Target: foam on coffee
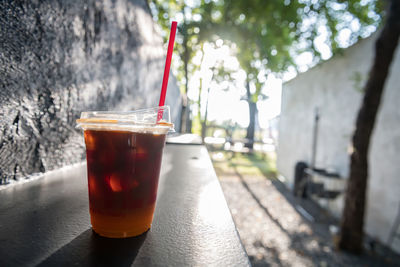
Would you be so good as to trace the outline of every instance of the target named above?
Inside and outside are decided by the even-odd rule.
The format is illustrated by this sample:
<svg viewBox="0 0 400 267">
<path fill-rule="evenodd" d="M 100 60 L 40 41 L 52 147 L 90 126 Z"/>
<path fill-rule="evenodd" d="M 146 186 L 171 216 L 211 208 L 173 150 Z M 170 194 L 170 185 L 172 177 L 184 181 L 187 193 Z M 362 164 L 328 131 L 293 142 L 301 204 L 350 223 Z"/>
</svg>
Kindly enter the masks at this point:
<svg viewBox="0 0 400 267">
<path fill-rule="evenodd" d="M 132 120 L 117 120 L 101 118 L 82 118 L 77 120 L 78 126 L 85 130 L 94 130 L 123 131 L 127 131 L 141 133 L 161 134 L 165 134 L 175 127 L 173 124 L 162 120 L 156 123 L 146 123 L 140 122 L 138 123 Z"/>
</svg>

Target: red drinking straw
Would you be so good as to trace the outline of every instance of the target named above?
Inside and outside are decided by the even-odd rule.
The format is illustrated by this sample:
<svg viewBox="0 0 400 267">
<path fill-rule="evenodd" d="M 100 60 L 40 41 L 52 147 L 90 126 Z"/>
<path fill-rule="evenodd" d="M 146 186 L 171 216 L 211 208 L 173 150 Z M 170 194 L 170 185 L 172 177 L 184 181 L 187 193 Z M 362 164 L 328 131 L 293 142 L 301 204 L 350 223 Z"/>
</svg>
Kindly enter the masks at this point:
<svg viewBox="0 0 400 267">
<path fill-rule="evenodd" d="M 167 54 L 164 72 L 163 80 L 160 97 L 159 103 L 159 107 L 164 106 L 167 88 L 171 61 L 173 50 L 175 37 L 176 33 L 177 23 L 176 21 L 173 21 L 171 27 Z M 163 115 L 163 110 L 161 109 L 158 111 L 157 122 L 161 120 Z"/>
</svg>

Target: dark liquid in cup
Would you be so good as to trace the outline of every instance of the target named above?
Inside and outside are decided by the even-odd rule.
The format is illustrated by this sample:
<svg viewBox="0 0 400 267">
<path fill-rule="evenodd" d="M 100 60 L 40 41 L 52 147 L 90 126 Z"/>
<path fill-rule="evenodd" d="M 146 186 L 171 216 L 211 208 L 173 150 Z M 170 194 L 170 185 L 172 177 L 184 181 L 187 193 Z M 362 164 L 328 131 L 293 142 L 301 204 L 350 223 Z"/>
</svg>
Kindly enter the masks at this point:
<svg viewBox="0 0 400 267">
<path fill-rule="evenodd" d="M 125 131 L 97 130 L 85 130 L 84 134 L 85 138 L 87 157 L 89 200 L 91 220 L 94 231 L 101 235 L 111 237 L 125 237 L 138 235 L 148 230 L 152 222 L 156 199 L 161 162 L 163 149 L 165 142 L 165 134 L 157 135 L 149 133 L 141 133 Z"/>
</svg>

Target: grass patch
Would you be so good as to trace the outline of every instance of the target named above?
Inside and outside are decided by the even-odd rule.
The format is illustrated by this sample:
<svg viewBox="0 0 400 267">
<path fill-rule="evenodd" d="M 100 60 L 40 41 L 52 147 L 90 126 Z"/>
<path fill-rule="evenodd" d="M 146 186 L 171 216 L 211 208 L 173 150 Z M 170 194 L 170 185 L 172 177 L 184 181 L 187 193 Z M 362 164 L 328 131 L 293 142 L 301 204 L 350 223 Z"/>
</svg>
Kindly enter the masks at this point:
<svg viewBox="0 0 400 267">
<path fill-rule="evenodd" d="M 221 151 L 217 151 L 213 152 L 209 152 L 215 169 L 218 176 L 225 175 L 235 175 L 235 170 L 243 175 L 258 176 L 263 176 L 270 179 L 276 177 L 277 171 L 276 172 L 275 156 L 258 153 L 249 154 L 241 153 L 236 153 Z"/>
</svg>

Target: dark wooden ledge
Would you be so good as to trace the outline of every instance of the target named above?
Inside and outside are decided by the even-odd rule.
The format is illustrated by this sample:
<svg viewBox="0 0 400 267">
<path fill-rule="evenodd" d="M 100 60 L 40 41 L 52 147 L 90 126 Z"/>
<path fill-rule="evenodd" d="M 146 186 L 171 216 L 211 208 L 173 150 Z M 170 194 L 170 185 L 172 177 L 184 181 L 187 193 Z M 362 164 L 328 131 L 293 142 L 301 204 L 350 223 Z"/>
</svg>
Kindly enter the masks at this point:
<svg viewBox="0 0 400 267">
<path fill-rule="evenodd" d="M 240 240 L 207 152 L 204 146 L 194 145 L 169 145 L 165 148 L 156 209 L 153 225 L 150 231 L 138 237 L 126 239 L 109 239 L 100 237 L 92 232 L 89 219 L 86 166 L 82 165 L 50 173 L 39 179 L 27 183 L 14 185 L 0 191 L 0 266 L 76 266 L 128 266 L 135 265 L 140 266 L 248 266 L 249 262 Z"/>
</svg>

